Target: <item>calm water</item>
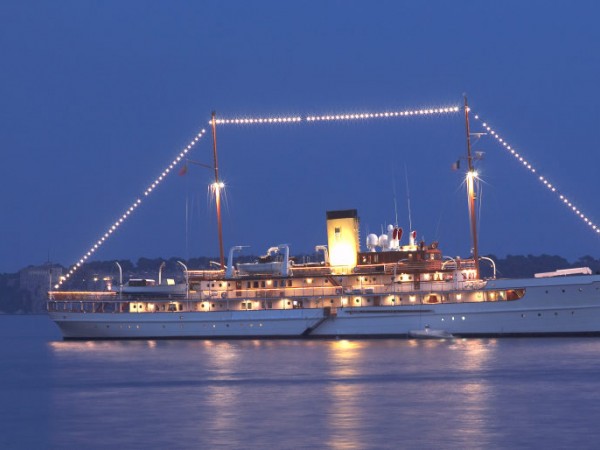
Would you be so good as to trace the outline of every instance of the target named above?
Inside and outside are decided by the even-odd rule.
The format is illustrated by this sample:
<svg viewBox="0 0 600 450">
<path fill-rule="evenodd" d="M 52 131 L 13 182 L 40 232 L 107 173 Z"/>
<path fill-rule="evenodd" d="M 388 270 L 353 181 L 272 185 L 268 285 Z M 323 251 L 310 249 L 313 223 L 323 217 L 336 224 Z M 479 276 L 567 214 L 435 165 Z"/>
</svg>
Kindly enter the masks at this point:
<svg viewBox="0 0 600 450">
<path fill-rule="evenodd" d="M 303 448 L 348 449 L 387 448 L 597 448 L 600 443 L 600 338 L 524 339 L 480 339 L 444 341 L 387 340 L 275 341 L 185 341 L 63 342 L 53 323 L 44 316 L 0 316 L 0 448 L 227 448 L 288 449 Z"/>
</svg>

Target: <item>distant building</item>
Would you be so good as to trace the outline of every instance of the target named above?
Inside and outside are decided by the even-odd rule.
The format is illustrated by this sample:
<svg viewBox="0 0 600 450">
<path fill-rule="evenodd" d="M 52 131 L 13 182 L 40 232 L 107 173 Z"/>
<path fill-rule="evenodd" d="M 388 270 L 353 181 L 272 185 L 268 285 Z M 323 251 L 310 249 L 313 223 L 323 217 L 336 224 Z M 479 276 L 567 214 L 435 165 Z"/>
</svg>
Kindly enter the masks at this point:
<svg viewBox="0 0 600 450">
<path fill-rule="evenodd" d="M 21 270 L 19 273 L 19 288 L 26 291 L 31 294 L 33 312 L 42 312 L 46 310 L 45 306 L 47 297 L 47 293 L 54 284 L 58 283 L 63 272 L 63 268 L 56 264 L 48 263 L 41 266 L 31 266 Z"/>
</svg>

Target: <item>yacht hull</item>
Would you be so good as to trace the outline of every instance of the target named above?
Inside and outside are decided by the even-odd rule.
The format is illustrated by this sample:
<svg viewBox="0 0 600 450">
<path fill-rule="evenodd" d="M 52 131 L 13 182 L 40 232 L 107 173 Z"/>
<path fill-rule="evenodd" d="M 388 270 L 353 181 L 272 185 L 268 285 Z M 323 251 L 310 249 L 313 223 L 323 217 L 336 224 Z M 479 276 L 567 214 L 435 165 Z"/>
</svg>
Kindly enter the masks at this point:
<svg viewBox="0 0 600 450">
<path fill-rule="evenodd" d="M 127 312 L 107 313 L 66 312 L 54 311 L 49 313 L 67 339 L 236 338 L 277 338 L 408 337 L 411 331 L 429 328 L 446 332 L 456 336 L 472 336 L 593 335 L 600 334 L 600 275 L 546 280 L 519 280 L 518 285 L 506 280 L 489 281 L 487 288 L 506 288 L 518 286 L 528 291 L 523 298 L 512 301 L 459 302 L 451 303 L 353 307 L 245 310 L 136 313 Z"/>
</svg>

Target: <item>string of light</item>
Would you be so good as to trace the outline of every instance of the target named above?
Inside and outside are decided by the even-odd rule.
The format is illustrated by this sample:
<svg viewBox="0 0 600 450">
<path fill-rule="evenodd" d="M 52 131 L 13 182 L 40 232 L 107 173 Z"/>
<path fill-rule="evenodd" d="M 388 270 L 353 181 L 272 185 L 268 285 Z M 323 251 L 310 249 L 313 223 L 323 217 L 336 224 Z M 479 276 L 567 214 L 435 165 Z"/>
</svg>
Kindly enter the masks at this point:
<svg viewBox="0 0 600 450">
<path fill-rule="evenodd" d="M 144 192 L 142 197 L 136 199 L 114 223 L 110 225 L 106 231 L 71 268 L 59 281 L 53 288 L 58 289 L 63 283 L 73 276 L 73 275 L 109 238 L 124 222 L 139 206 L 142 202 L 142 198 L 148 197 L 150 194 L 180 162 L 185 156 L 205 134 L 206 130 L 202 129 L 177 156 L 147 188 Z"/>
<path fill-rule="evenodd" d="M 216 119 L 216 124 L 263 124 L 286 123 L 300 122 L 303 120 L 302 117 L 294 116 L 296 117 L 270 117 L 260 118 L 262 117 L 254 118 L 244 118 L 222 119 Z M 208 122 L 211 123 L 212 121 Z"/>
<path fill-rule="evenodd" d="M 379 119 L 403 117 L 456 113 L 460 111 L 460 107 L 456 106 L 445 107 L 418 109 L 395 111 L 373 112 L 342 114 L 314 115 L 301 116 L 263 117 L 225 118 L 216 120 L 217 125 L 239 124 L 243 125 L 252 124 L 272 124 L 295 123 L 305 122 L 312 123 L 317 122 Z"/>
<path fill-rule="evenodd" d="M 548 178 L 539 174 L 535 167 L 518 151 L 503 138 L 486 122 L 481 119 L 479 115 L 474 114 L 474 118 L 479 121 L 485 130 L 510 154 L 532 174 L 550 191 L 555 194 L 566 207 L 594 231 L 600 234 L 600 226 L 596 224 L 587 216 L 583 213 L 581 209 L 557 188 L 555 184 L 550 182 Z"/>
<path fill-rule="evenodd" d="M 451 107 L 412 110 L 394 111 L 389 111 L 372 113 L 344 114 L 313 116 L 307 116 L 305 120 L 308 122 L 329 121 L 362 120 L 369 119 L 389 118 L 415 116 L 454 113 L 459 112 L 460 108 L 456 105 Z"/>
</svg>

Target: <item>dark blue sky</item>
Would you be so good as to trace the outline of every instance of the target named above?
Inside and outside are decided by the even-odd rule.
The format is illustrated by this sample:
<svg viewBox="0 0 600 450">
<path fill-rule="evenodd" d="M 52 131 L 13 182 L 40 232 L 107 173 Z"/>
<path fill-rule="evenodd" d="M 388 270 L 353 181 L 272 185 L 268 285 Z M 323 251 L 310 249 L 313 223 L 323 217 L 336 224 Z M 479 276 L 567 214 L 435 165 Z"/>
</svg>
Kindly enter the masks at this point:
<svg viewBox="0 0 600 450">
<path fill-rule="evenodd" d="M 27 2 L 7 0 L 0 3 L 0 124 L 1 172 L 0 273 L 51 260 L 67 265 L 76 262 L 208 121 L 213 108 L 223 117 L 396 110 L 459 104 L 465 91 L 473 108 L 594 220 L 600 222 L 599 190 L 600 60 L 600 4 L 594 1 L 414 2 L 303 2 L 91 1 Z M 470 248 L 465 196 L 460 188 L 461 177 L 449 167 L 465 150 L 463 118 L 459 115 L 342 123 L 218 127 L 221 173 L 228 186 L 224 223 L 225 246 L 251 244 L 250 252 L 261 253 L 270 245 L 290 243 L 294 252 L 306 252 L 325 241 L 325 210 L 357 208 L 361 217 L 361 238 L 394 220 L 394 182 L 397 193 L 400 226 L 408 227 L 404 170 L 408 171 L 414 228 L 427 240 L 439 239 L 446 255 L 467 254 Z M 499 255 L 553 253 L 573 259 L 586 254 L 600 257 L 600 239 L 492 139 L 484 137 L 475 148 L 487 152 L 479 170 L 485 180 L 481 221 L 481 252 Z M 214 213 L 207 199 L 208 170 L 193 166 L 184 178 L 172 173 L 96 255 L 94 259 L 217 255 Z M 192 151 L 190 159 L 211 161 L 211 141 L 207 138 Z M 190 231 L 186 237 L 186 201 L 190 201 Z"/>
</svg>

